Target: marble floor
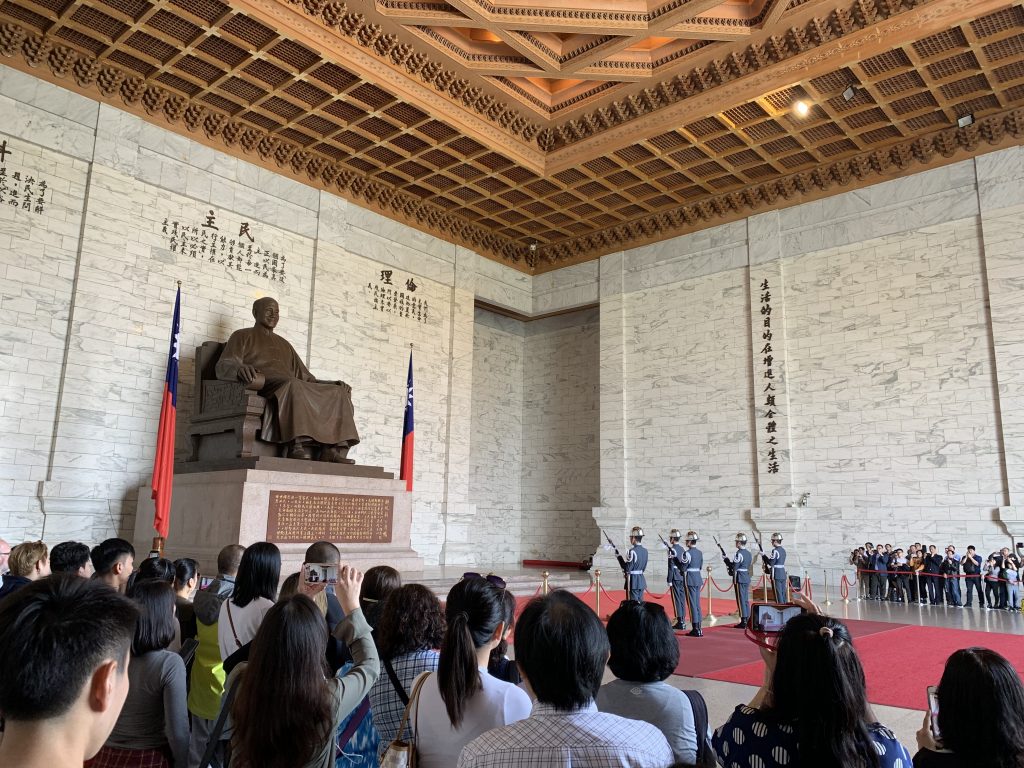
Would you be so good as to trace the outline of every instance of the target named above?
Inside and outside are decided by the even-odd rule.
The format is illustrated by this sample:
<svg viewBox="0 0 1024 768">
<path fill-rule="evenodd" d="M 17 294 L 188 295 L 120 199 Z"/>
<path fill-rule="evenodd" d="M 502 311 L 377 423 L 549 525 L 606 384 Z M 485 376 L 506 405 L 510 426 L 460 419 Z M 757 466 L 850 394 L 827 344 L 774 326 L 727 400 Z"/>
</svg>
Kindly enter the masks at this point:
<svg viewBox="0 0 1024 768">
<path fill-rule="evenodd" d="M 972 608 L 955 608 L 939 606 L 906 605 L 896 603 L 851 600 L 847 603 L 838 598 L 821 607 L 825 612 L 836 617 L 1020 635 L 1024 635 L 1024 616 L 1018 612 Z M 676 687 L 699 690 L 707 701 L 710 722 L 714 728 L 725 722 L 736 705 L 750 701 L 756 692 L 755 686 L 673 675 L 667 681 Z M 417 574 L 403 574 L 406 580 L 428 584 L 443 592 L 467 570 L 498 573 L 508 581 L 510 589 L 523 596 L 529 595 L 541 582 L 541 569 L 526 569 L 503 566 L 484 567 L 476 566 L 471 569 L 464 567 L 437 568 Z M 878 705 L 873 706 L 877 719 L 891 729 L 912 754 L 916 751 L 916 731 L 922 726 L 924 692 L 922 691 L 922 709 L 908 709 Z M 579 590 L 586 589 L 590 582 L 589 574 L 581 571 L 550 569 L 549 586 Z M 735 622 L 735 617 L 718 617 L 718 624 Z M 613 679 L 609 671 L 605 680 Z"/>
</svg>

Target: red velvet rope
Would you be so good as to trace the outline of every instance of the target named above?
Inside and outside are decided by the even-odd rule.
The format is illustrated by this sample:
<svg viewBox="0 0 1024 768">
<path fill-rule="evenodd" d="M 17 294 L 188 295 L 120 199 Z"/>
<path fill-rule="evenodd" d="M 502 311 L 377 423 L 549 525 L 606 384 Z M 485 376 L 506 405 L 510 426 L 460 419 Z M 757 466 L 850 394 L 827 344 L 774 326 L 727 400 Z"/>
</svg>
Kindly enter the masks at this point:
<svg viewBox="0 0 1024 768">
<path fill-rule="evenodd" d="M 993 579 L 989 579 L 981 574 L 966 574 L 960 573 L 953 575 L 934 573 L 896 571 L 875 571 L 863 569 L 857 569 L 857 573 L 863 573 L 871 575 L 876 574 L 899 575 L 911 577 L 948 579 L 978 578 L 984 581 L 993 581 L 1011 583 L 1009 580 L 999 578 Z"/>
<path fill-rule="evenodd" d="M 847 578 L 847 577 L 844 573 L 841 579 L 840 588 L 841 596 L 844 600 L 848 598 L 849 592 L 850 583 Z"/>
</svg>

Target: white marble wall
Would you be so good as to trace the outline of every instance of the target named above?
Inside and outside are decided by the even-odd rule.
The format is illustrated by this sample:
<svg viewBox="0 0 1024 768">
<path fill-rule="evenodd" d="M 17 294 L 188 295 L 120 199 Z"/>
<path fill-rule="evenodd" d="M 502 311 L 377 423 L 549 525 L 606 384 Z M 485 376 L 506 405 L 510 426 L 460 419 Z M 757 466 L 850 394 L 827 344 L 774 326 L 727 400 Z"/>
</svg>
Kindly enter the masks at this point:
<svg viewBox="0 0 1024 768">
<path fill-rule="evenodd" d="M 522 483 L 523 530 L 521 539 L 523 558 L 576 562 L 593 553 L 600 541 L 591 510 L 599 504 L 600 468 L 598 444 L 599 416 L 599 313 L 595 308 L 526 323 L 524 376 Z"/>
<path fill-rule="evenodd" d="M 477 308 L 475 315 L 473 369 L 471 468 L 471 500 L 476 506 L 476 540 L 483 561 L 503 565 L 518 565 L 522 558 L 523 504 L 523 432 L 525 329 L 522 321 L 497 315 Z"/>
<path fill-rule="evenodd" d="M 413 543 L 428 563 L 475 563 L 475 545 L 469 534 L 476 512 L 469 498 L 473 340 L 473 290 L 489 302 L 530 311 L 531 278 L 468 251 L 120 112 L 0 66 L 0 110 L 13 118 L 4 125 L 9 167 L 21 163 L 49 180 L 51 198 L 44 216 L 0 206 L 0 306 L 7 330 L 0 332 L 0 376 L 5 387 L 0 404 L 0 535 L 13 540 L 43 536 L 52 543 L 71 537 L 89 541 L 133 529 L 137 490 L 151 472 L 174 289 L 182 281 L 182 352 L 178 412 L 179 455 L 192 406 L 195 345 L 251 323 L 250 303 L 262 295 L 275 295 L 283 307 L 279 329 L 314 371 L 351 382 L 362 442 L 352 453 L 358 461 L 398 469 L 409 345 L 415 345 L 417 451 Z M 288 255 L 285 283 L 227 269 L 226 265 L 169 251 L 164 220 L 202 224 L 212 209 L 217 224 L 232 237 L 246 221 L 260 245 Z M 379 286 L 383 269 L 392 270 L 396 288 L 413 278 L 417 297 L 430 303 L 427 322 L 375 311 L 369 286 Z"/>
</svg>

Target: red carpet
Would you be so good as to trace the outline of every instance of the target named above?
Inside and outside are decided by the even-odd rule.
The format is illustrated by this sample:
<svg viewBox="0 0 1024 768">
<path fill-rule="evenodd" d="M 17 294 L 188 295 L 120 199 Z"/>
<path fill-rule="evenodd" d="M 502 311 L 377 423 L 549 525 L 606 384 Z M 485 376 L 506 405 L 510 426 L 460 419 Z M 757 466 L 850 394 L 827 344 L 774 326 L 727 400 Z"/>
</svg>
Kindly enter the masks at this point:
<svg viewBox="0 0 1024 768">
<path fill-rule="evenodd" d="M 925 704 L 925 687 L 939 682 L 947 657 L 955 650 L 975 646 L 990 648 L 1006 657 L 1019 671 L 1024 669 L 1024 637 L 1006 634 L 848 620 L 848 624 L 867 676 L 869 700 L 874 703 L 923 711 Z M 757 646 L 746 639 L 740 629 L 714 628 L 702 639 L 680 638 L 681 660 L 677 674 L 752 685 L 761 685 L 764 671 Z"/>
</svg>

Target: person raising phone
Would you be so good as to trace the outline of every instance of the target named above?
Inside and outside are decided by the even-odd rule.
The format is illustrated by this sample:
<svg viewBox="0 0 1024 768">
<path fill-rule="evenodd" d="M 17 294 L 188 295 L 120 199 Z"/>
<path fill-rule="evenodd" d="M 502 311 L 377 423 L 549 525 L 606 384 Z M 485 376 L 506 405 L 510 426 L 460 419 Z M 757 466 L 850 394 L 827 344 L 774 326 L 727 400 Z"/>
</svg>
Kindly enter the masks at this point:
<svg viewBox="0 0 1024 768">
<path fill-rule="evenodd" d="M 816 768 L 820 766 L 842 766 L 846 768 L 894 768 L 911 765 L 910 754 L 891 732 L 876 721 L 868 705 L 864 672 L 846 626 L 836 619 L 821 615 L 817 606 L 798 593 L 793 595 L 793 602 L 809 611 L 787 621 L 774 650 L 762 647 L 766 681 L 748 706 L 739 705 L 726 723 L 715 732 L 712 743 L 722 765 L 757 765 L 763 768 Z"/>
<path fill-rule="evenodd" d="M 948 659 L 937 690 L 938 715 L 936 728 L 930 711 L 926 712 L 923 728 L 917 732 L 918 751 L 913 760 L 914 768 L 1024 768 L 1024 721 L 1020 715 L 1024 710 L 1024 687 L 1014 668 L 1005 658 L 993 651 L 982 648 L 968 648 L 954 652 Z"/>
</svg>

